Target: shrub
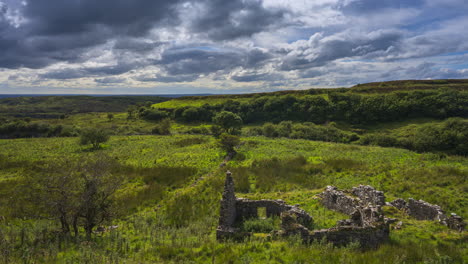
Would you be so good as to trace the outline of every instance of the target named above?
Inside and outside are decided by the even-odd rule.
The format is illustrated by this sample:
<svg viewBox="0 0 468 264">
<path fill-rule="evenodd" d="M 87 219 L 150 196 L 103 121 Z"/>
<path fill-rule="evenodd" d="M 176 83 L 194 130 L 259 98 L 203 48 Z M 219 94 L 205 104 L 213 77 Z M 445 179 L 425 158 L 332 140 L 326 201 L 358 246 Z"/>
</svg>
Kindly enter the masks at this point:
<svg viewBox="0 0 468 264">
<path fill-rule="evenodd" d="M 92 144 L 92 148 L 97 150 L 100 146 L 100 144 L 108 141 L 110 137 L 109 133 L 105 130 L 96 128 L 87 128 L 89 129 L 84 129 L 80 134 L 80 144 L 83 145 Z"/>
<path fill-rule="evenodd" d="M 218 143 L 222 149 L 226 150 L 228 153 L 235 152 L 235 147 L 240 144 L 240 140 L 239 136 L 232 135 L 225 133 L 224 133 L 220 135 Z"/>
<path fill-rule="evenodd" d="M 263 134 L 264 136 L 269 137 L 277 137 L 278 135 L 277 131 L 276 130 L 276 126 L 274 124 L 270 123 L 265 123 L 262 128 Z"/>
<path fill-rule="evenodd" d="M 210 128 L 211 134 L 216 137 L 219 137 L 222 133 L 222 128 L 220 126 L 216 125 L 212 125 Z"/>
<path fill-rule="evenodd" d="M 145 109 L 140 113 L 140 117 L 141 117 L 146 120 L 151 121 L 159 121 L 168 118 L 169 114 L 167 112 L 154 109 Z"/>
<path fill-rule="evenodd" d="M 384 147 L 391 147 L 398 146 L 398 140 L 394 137 L 388 135 L 380 134 L 369 134 L 361 137 L 359 141 L 359 144 L 366 145 L 376 145 Z"/>
<path fill-rule="evenodd" d="M 152 134 L 161 135 L 170 135 L 171 133 L 171 122 L 169 118 L 166 118 L 159 122 L 152 130 Z"/>
</svg>

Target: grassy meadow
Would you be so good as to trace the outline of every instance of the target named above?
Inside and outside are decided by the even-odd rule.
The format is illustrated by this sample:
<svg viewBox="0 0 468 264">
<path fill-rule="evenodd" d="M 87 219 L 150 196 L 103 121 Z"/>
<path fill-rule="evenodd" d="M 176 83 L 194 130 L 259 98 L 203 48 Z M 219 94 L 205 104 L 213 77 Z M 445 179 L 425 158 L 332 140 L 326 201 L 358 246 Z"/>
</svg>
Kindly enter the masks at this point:
<svg viewBox="0 0 468 264">
<path fill-rule="evenodd" d="M 396 217 L 404 222 L 402 229 L 392 230 L 391 241 L 376 250 L 362 251 L 352 245 L 345 248 L 334 248 L 322 243 L 307 245 L 301 244 L 298 239 L 278 240 L 259 234 L 242 243 L 227 242 L 221 243 L 214 240 L 225 169 L 231 170 L 235 179 L 237 196 L 255 199 L 282 199 L 291 204 L 298 204 L 314 217 L 314 228 L 329 228 L 345 216 L 323 208 L 315 196 L 327 185 L 349 188 L 361 184 L 370 184 L 385 192 L 388 200 L 398 197 L 422 199 L 439 205 L 464 217 L 468 217 L 467 194 L 468 158 L 415 153 L 404 149 L 358 146 L 302 140 L 272 139 L 261 137 L 246 137 L 235 158 L 225 168 L 218 168 L 224 156 L 212 137 L 195 135 L 173 135 L 169 136 L 115 136 L 99 150 L 93 152 L 87 147 L 77 145 L 76 138 L 48 138 L 0 140 L 1 170 L 1 210 L 5 218 L 0 224 L 3 262 L 40 263 L 146 263 L 158 262 L 173 263 L 396 263 L 461 263 L 467 260 L 467 234 L 454 231 L 431 221 L 416 221 L 397 211 L 386 208 L 387 215 Z M 90 242 L 81 237 L 62 238 L 52 231 L 58 228 L 53 221 L 31 217 L 17 208 L 21 193 L 15 192 L 15 185 L 20 183 L 25 174 L 34 173 L 34 164 L 53 161 L 67 155 L 73 160 L 85 155 L 95 155 L 99 152 L 107 154 L 118 161 L 121 171 L 127 178 L 125 185 L 116 195 L 117 202 L 123 209 L 109 225 L 118 225 L 115 230 L 95 235 Z"/>
</svg>

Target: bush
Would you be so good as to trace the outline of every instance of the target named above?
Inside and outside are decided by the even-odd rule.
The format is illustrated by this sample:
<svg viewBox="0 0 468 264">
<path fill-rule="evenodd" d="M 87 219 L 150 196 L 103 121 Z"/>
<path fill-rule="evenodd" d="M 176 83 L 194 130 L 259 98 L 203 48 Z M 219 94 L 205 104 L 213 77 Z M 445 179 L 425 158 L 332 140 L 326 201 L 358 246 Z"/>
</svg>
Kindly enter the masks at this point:
<svg viewBox="0 0 468 264">
<path fill-rule="evenodd" d="M 224 133 L 220 135 L 218 143 L 219 143 L 220 147 L 228 152 L 228 153 L 235 152 L 235 147 L 240 144 L 240 140 L 239 136 L 232 135 L 225 133 Z"/>
<path fill-rule="evenodd" d="M 222 128 L 220 126 L 216 125 L 212 125 L 210 128 L 211 134 L 216 137 L 219 137 L 222 133 Z"/>
<path fill-rule="evenodd" d="M 358 140 L 359 138 L 357 134 L 341 130 L 335 127 L 333 122 L 328 125 L 319 126 L 314 124 L 310 122 L 300 123 L 294 123 L 290 121 L 284 121 L 276 125 L 270 123 L 266 123 L 259 129 L 254 132 L 259 132 L 265 136 L 270 137 L 285 137 L 297 139 L 303 139 L 323 141 L 336 142 L 343 143 L 347 143 Z M 251 129 L 249 132 L 253 130 Z"/>
<path fill-rule="evenodd" d="M 381 134 L 369 134 L 361 137 L 358 143 L 364 145 L 376 145 L 384 147 L 394 147 L 399 145 L 398 141 L 395 137 L 387 135 Z"/>
<path fill-rule="evenodd" d="M 140 117 L 146 120 L 151 121 L 159 121 L 165 119 L 169 117 L 169 115 L 167 112 L 154 109 L 145 109 L 140 113 Z"/>
<path fill-rule="evenodd" d="M 83 145 L 92 144 L 92 148 L 97 150 L 100 146 L 100 144 L 108 141 L 110 137 L 109 133 L 105 130 L 96 128 L 91 128 L 87 129 L 84 129 L 80 134 L 80 144 Z"/>
<path fill-rule="evenodd" d="M 44 137 L 67 136 L 75 136 L 76 133 L 73 128 L 67 127 L 68 131 L 64 132 L 63 131 L 65 127 L 61 125 L 54 126 L 46 123 L 32 122 L 27 122 L 22 120 L 12 121 L 5 121 L 0 126 L 0 138 L 15 138 L 38 137 Z"/>
<path fill-rule="evenodd" d="M 166 118 L 157 124 L 152 130 L 152 134 L 159 135 L 170 135 L 171 133 L 171 122 L 169 118 Z"/>
</svg>

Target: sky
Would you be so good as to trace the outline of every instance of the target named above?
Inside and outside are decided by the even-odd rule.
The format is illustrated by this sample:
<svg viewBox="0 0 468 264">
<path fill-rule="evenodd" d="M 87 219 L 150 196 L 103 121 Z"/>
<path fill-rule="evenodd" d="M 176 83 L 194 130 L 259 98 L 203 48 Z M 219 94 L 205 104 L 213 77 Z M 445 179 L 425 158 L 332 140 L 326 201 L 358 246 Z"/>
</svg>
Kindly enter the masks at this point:
<svg viewBox="0 0 468 264">
<path fill-rule="evenodd" d="M 0 94 L 43 94 L 134 94 L 241 93 L 325 87 L 347 87 L 364 82 L 410 79 L 468 78 L 468 0 L 214 0 L 0 0 Z"/>
</svg>

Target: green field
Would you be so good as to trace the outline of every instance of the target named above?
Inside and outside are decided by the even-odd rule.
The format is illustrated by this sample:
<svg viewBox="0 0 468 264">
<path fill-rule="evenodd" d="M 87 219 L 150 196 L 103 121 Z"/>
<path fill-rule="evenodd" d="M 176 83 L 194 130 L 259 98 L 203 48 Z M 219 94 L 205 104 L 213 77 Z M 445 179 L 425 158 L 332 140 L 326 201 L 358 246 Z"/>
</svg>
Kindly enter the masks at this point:
<svg viewBox="0 0 468 264">
<path fill-rule="evenodd" d="M 237 150 L 239 155 L 224 168 L 217 168 L 224 155 L 209 136 L 175 135 L 171 136 L 115 136 L 94 154 L 76 143 L 77 138 L 53 138 L 0 140 L 1 174 L 1 210 L 7 220 L 1 223 L 3 252 L 10 252 L 2 259 L 7 262 L 38 263 L 72 263 L 79 262 L 96 263 L 111 262 L 142 263 L 159 262 L 182 263 L 189 262 L 242 263 L 290 263 L 333 263 L 346 261 L 352 263 L 459 263 L 467 260 L 467 232 L 459 233 L 431 221 L 415 221 L 400 213 L 387 209 L 390 216 L 395 216 L 405 222 L 401 230 L 392 230 L 390 242 L 375 250 L 362 252 L 352 247 L 334 249 L 322 244 L 303 245 L 296 240 L 270 240 L 261 234 L 243 243 L 218 243 L 214 237 L 225 170 L 230 168 L 237 184 L 237 196 L 255 199 L 265 198 L 282 199 L 291 204 L 299 204 L 313 216 L 317 228 L 330 227 L 345 216 L 324 209 L 314 197 L 324 186 L 332 184 L 345 189 L 360 184 L 370 184 L 386 193 L 388 201 L 396 197 L 423 199 L 440 205 L 449 212 L 453 211 L 466 218 L 468 205 L 467 189 L 468 159 L 454 156 L 443 157 L 433 154 L 419 154 L 401 149 L 357 146 L 309 141 L 258 137 L 242 138 L 245 144 Z M 119 161 L 119 165 L 134 168 L 126 171 L 127 182 L 117 197 L 128 208 L 108 225 L 119 225 L 115 230 L 99 235 L 89 242 L 69 240 L 61 241 L 51 235 L 41 238 L 43 233 L 57 228 L 53 222 L 31 218 L 18 218 L 21 211 L 11 205 L 11 192 L 23 176 L 34 171 L 33 164 L 53 162 L 66 155 L 71 159 L 104 152 Z M 173 176 L 164 177 L 167 172 Z"/>
</svg>

